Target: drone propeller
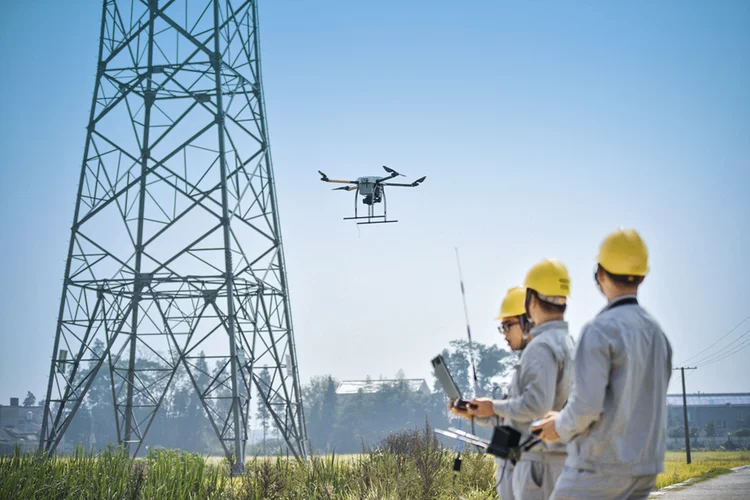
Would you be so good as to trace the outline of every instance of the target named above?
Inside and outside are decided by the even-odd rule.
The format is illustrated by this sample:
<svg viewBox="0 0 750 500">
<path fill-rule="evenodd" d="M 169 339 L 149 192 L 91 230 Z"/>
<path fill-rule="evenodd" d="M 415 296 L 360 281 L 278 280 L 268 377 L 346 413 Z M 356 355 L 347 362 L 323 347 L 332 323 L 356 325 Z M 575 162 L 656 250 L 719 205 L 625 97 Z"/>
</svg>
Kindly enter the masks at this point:
<svg viewBox="0 0 750 500">
<path fill-rule="evenodd" d="M 424 176 L 414 181 L 411 185 L 413 187 L 415 187 L 422 183 L 426 178 L 426 176 Z"/>
<path fill-rule="evenodd" d="M 318 171 L 318 172 L 321 176 L 321 181 L 329 181 L 329 179 L 326 174 L 325 175 L 322 171 Z"/>
<path fill-rule="evenodd" d="M 334 188 L 331 190 L 341 190 L 350 191 L 356 189 L 356 186 L 344 186 L 342 187 Z"/>
<path fill-rule="evenodd" d="M 404 176 L 404 174 L 401 174 L 390 168 L 386 166 L 383 166 L 383 167 L 387 173 L 388 172 L 393 177 L 400 176 Z"/>
</svg>

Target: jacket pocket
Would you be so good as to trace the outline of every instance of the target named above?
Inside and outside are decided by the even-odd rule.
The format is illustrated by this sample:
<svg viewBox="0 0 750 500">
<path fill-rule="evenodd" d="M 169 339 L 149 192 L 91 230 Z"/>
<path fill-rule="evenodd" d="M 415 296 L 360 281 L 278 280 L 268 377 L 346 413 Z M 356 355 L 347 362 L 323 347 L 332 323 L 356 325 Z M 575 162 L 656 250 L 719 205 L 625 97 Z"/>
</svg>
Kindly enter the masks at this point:
<svg viewBox="0 0 750 500">
<path fill-rule="evenodd" d="M 531 479 L 537 487 L 541 488 L 543 483 L 544 469 L 544 464 L 536 462 L 531 462 L 530 475 Z"/>
</svg>

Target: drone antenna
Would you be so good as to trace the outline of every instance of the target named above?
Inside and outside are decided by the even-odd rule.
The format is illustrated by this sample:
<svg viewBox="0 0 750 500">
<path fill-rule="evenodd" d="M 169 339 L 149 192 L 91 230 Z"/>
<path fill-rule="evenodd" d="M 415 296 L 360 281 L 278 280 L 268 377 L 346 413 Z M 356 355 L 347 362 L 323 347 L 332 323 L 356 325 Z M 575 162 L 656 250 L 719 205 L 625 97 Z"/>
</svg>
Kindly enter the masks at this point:
<svg viewBox="0 0 750 500">
<path fill-rule="evenodd" d="M 469 353 L 472 370 L 474 386 L 474 391 L 475 397 L 479 397 L 479 387 L 473 352 L 473 345 L 469 321 L 465 290 L 461 269 L 459 256 L 457 247 L 455 247 L 456 257 L 458 266 L 460 285 L 463 301 L 469 347 Z M 472 434 L 475 434 L 475 424 L 474 419 L 471 419 Z"/>
<path fill-rule="evenodd" d="M 479 385 L 475 366 L 473 352 L 473 344 L 470 327 L 468 313 L 464 283 L 461 271 L 460 261 L 457 246 L 455 249 L 459 273 L 461 293 L 462 293 L 463 302 L 469 346 L 469 352 L 472 369 L 475 396 L 479 396 Z"/>
</svg>

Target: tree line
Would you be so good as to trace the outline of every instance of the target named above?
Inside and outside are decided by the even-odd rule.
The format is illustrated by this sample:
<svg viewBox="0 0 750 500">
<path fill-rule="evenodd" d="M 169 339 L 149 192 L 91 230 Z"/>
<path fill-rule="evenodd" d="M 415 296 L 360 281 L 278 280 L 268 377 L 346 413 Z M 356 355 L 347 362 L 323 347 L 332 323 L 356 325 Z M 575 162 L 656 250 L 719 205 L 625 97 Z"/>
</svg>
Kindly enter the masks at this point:
<svg viewBox="0 0 750 500">
<path fill-rule="evenodd" d="M 411 390 L 401 372 L 390 384 L 378 384 L 378 390 L 344 395 L 335 393 L 339 382 L 332 374 L 314 377 L 301 388 L 308 438 L 314 452 L 356 453 L 364 447 L 372 447 L 390 433 L 404 429 L 423 428 L 426 421 L 433 427 L 445 428 L 450 425 L 446 397 L 434 375 L 429 394 Z M 145 445 L 220 455 L 221 449 L 202 405 L 185 371 L 177 372 L 148 432 Z M 109 370 L 101 369 L 65 435 L 67 446 L 77 445 L 98 450 L 117 441 Z M 508 373 L 513 355 L 495 346 L 475 342 L 472 346 L 480 395 L 500 397 L 503 392 L 502 380 Z M 268 410 L 259 397 L 253 399 L 254 411 L 250 419 L 250 428 L 262 432 L 262 439 L 255 443 L 248 443 L 246 450 L 247 455 L 284 453 L 284 445 Z M 441 353 L 458 386 L 466 396 L 473 395 L 474 382 L 470 366 L 470 351 L 468 342 L 456 339 Z M 208 379 L 213 371 L 202 354 L 196 364 L 198 376 Z M 160 360 L 138 357 L 135 368 L 158 368 Z M 36 399 L 29 391 L 24 406 L 34 406 Z M 94 351 L 103 352 L 104 345 L 93 345 Z M 267 369 L 260 377 L 269 377 Z M 201 388 L 206 381 L 197 381 Z"/>
</svg>

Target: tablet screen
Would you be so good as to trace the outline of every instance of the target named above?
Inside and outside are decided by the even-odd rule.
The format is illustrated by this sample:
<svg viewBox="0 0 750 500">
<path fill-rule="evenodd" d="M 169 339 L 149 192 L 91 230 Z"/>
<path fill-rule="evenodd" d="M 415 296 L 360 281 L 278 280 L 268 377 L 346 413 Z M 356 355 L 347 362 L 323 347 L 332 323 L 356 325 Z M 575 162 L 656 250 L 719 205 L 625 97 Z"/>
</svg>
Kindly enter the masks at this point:
<svg viewBox="0 0 750 500">
<path fill-rule="evenodd" d="M 446 393 L 449 399 L 454 401 L 462 398 L 460 392 L 448 370 L 441 355 L 439 355 L 432 359 L 431 362 L 435 371 L 435 375 Z"/>
</svg>

